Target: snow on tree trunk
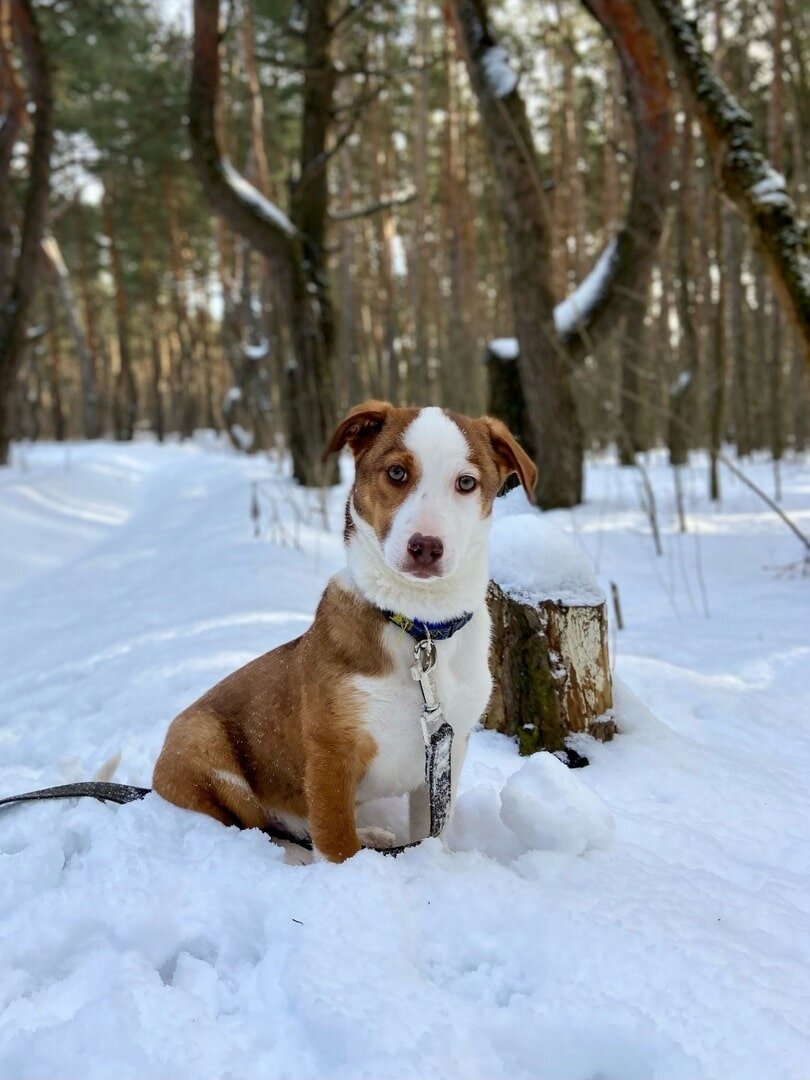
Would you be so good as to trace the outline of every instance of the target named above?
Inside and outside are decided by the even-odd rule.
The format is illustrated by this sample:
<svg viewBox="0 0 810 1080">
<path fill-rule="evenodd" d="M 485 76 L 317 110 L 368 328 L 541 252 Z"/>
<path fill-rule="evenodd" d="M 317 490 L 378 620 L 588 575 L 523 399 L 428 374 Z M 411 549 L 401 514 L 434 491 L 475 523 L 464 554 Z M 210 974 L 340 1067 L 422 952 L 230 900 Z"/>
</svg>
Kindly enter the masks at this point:
<svg viewBox="0 0 810 1080">
<path fill-rule="evenodd" d="M 529 514 L 501 518 L 493 525 L 491 576 L 487 599 L 493 626 L 490 663 L 495 683 L 484 726 L 516 737 L 521 754 L 563 749 L 570 733 L 586 733 L 603 740 L 611 739 L 617 730 L 611 712 L 613 701 L 607 638 L 607 605 L 587 559 L 572 539 L 538 516 Z"/>
<path fill-rule="evenodd" d="M 713 162 L 715 175 L 722 191 L 744 219 L 763 256 L 779 299 L 801 342 L 806 362 L 810 367 L 810 234 L 786 188 L 786 180 L 759 151 L 751 117 L 739 104 L 716 73 L 702 45 L 695 25 L 674 0 L 637 0 L 637 7 L 654 26 L 656 21 L 660 38 L 667 51 L 680 87 L 690 98 Z"/>
<path fill-rule="evenodd" d="M 634 6 L 621 0 L 584 0 L 587 7 L 611 38 L 624 74 L 636 141 L 634 178 L 625 222 L 579 287 L 559 305 L 554 303 L 551 270 L 552 232 L 528 112 L 504 46 L 496 41 L 488 16 L 486 0 L 453 0 L 452 10 L 493 163 L 504 224 L 515 335 L 520 343 L 518 362 L 520 379 L 533 431 L 539 475 L 536 496 L 543 508 L 569 507 L 581 501 L 584 442 L 573 390 L 573 364 L 588 355 L 618 325 L 638 292 L 645 287 L 657 255 L 670 190 L 669 169 L 671 144 L 670 87 L 657 42 L 636 14 Z"/>
</svg>

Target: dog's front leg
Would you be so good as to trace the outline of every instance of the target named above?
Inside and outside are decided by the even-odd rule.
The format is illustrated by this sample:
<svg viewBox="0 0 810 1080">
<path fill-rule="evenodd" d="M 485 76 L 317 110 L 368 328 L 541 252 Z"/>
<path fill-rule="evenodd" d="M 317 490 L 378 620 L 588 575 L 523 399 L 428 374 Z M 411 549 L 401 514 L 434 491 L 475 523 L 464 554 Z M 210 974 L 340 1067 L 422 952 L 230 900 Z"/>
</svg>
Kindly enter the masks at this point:
<svg viewBox="0 0 810 1080">
<path fill-rule="evenodd" d="M 341 862 L 357 853 L 361 847 L 355 821 L 355 799 L 358 779 L 356 764 L 351 755 L 334 746 L 318 745 L 310 748 L 307 758 L 305 778 L 310 833 L 315 851 L 330 861 Z"/>
</svg>

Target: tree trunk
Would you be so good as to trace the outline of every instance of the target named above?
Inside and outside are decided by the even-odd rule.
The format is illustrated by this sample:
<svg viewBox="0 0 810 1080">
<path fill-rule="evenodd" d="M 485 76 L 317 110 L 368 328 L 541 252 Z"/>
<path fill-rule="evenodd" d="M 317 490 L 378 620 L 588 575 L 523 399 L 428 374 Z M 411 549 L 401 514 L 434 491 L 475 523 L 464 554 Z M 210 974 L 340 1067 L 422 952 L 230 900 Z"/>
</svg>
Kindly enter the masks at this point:
<svg viewBox="0 0 810 1080">
<path fill-rule="evenodd" d="M 113 392 L 113 422 L 115 438 L 121 441 L 129 441 L 134 437 L 135 421 L 137 410 L 137 394 L 132 367 L 128 304 L 125 290 L 121 258 L 110 200 L 105 197 L 102 208 L 104 223 L 110 246 L 110 261 L 114 292 L 119 367 Z"/>
<path fill-rule="evenodd" d="M 503 356 L 497 350 L 490 341 L 484 359 L 487 368 L 488 388 L 487 412 L 503 421 L 532 459 L 536 460 L 537 455 L 532 428 L 521 383 L 517 361 L 517 356 Z"/>
<path fill-rule="evenodd" d="M 620 341 L 620 389 L 618 442 L 620 463 L 624 466 L 635 465 L 636 455 L 646 447 L 643 432 L 644 402 L 646 391 L 644 383 L 644 371 L 646 351 L 646 335 L 645 318 L 647 307 L 647 294 L 645 289 L 636 296 L 636 302 L 627 312 Z"/>
<path fill-rule="evenodd" d="M 720 198 L 716 193 L 713 202 L 714 255 L 717 272 L 716 301 L 714 306 L 711 339 L 711 359 L 708 392 L 710 473 L 710 499 L 717 502 L 720 498 L 719 464 L 718 459 L 721 451 L 725 418 L 726 379 L 727 366 L 726 353 L 726 339 L 725 266 L 723 236 L 723 216 Z"/>
<path fill-rule="evenodd" d="M 588 354 L 620 321 L 632 303 L 630 299 L 647 281 L 653 266 L 669 194 L 670 118 L 670 90 L 655 42 L 631 6 L 619 0 L 585 0 L 586 6 L 607 32 L 617 52 L 626 82 L 636 138 L 636 170 L 626 222 L 591 274 L 587 290 L 579 291 L 555 312 L 551 270 L 551 230 L 546 197 L 526 111 L 504 49 L 497 44 L 490 27 L 484 0 L 454 0 L 454 10 L 464 47 L 466 61 L 495 168 L 509 253 L 509 274 L 515 331 L 520 345 L 520 376 L 534 431 L 539 471 L 537 498 L 543 508 L 574 505 L 581 500 L 583 441 L 572 388 L 572 361 Z"/>
<path fill-rule="evenodd" d="M 751 117 L 740 106 L 714 71 L 700 41 L 695 23 L 688 19 L 678 0 L 635 0 L 634 7 L 655 19 L 660 39 L 667 50 L 680 87 L 691 99 L 693 109 L 700 123 L 721 189 L 742 215 L 763 255 L 780 302 L 802 342 L 806 363 L 810 368 L 810 275 L 805 271 L 810 252 L 807 227 L 800 219 L 795 204 L 786 191 L 784 178 L 758 150 Z M 782 0 L 775 0 L 774 15 L 781 20 Z"/>
<path fill-rule="evenodd" d="M 672 466 L 679 466 L 687 463 L 695 420 L 694 414 L 697 400 L 697 383 L 700 367 L 700 344 L 696 326 L 692 248 L 694 227 L 693 218 L 693 188 L 692 184 L 693 154 L 692 116 L 687 110 L 683 119 L 676 228 L 677 243 L 676 260 L 676 302 L 679 326 L 679 370 L 670 388 L 669 459 Z"/>
<path fill-rule="evenodd" d="M 96 381 L 95 361 L 79 317 L 78 308 L 72 287 L 69 273 L 56 238 L 52 235 L 46 235 L 42 242 L 42 248 L 51 267 L 67 323 L 68 328 L 78 360 L 81 386 L 83 434 L 86 439 L 94 439 L 99 437 L 101 433 L 98 410 L 99 403 Z"/>
<path fill-rule="evenodd" d="M 725 246 L 728 262 L 730 351 L 733 362 L 733 406 L 736 447 L 738 456 L 748 456 L 752 449 L 752 427 L 749 370 L 749 350 L 746 342 L 745 323 L 745 302 L 742 277 L 743 269 L 743 245 L 742 224 L 736 215 L 726 214 L 726 242 Z"/>
<path fill-rule="evenodd" d="M 18 372 L 25 340 L 28 313 L 35 293 L 40 263 L 40 246 L 49 201 L 53 136 L 53 105 L 49 62 L 39 29 L 31 0 L 12 0 L 10 9 L 12 31 L 22 53 L 27 77 L 29 102 L 33 109 L 33 136 L 29 159 L 29 178 L 23 206 L 23 218 L 16 264 L 8 276 L 6 289 L 0 297 L 0 465 L 8 462 L 13 423 L 13 406 Z M 9 179 L 4 154 L 0 154 L 0 190 L 7 191 Z M 2 53 L 8 59 L 7 42 L 2 42 Z M 0 232 L 11 223 L 0 219 Z"/>
<path fill-rule="evenodd" d="M 337 462 L 322 463 L 322 453 L 335 418 L 333 373 L 334 327 L 326 269 L 326 237 L 329 151 L 326 144 L 332 121 L 336 70 L 330 54 L 334 29 L 330 16 L 330 0 L 308 0 L 304 47 L 304 76 L 300 174 L 291 193 L 291 220 L 234 170 L 221 151 L 216 132 L 215 111 L 220 80 L 219 45 L 220 0 L 195 0 L 193 56 L 189 106 L 189 127 L 194 162 L 201 181 L 214 208 L 269 261 L 280 278 L 295 359 L 288 367 L 285 406 L 294 478 L 310 486 L 337 481 Z"/>
<path fill-rule="evenodd" d="M 496 583 L 490 582 L 487 598 L 493 624 L 490 663 L 495 685 L 485 719 L 485 727 L 516 737 L 522 755 L 542 749 L 563 751 L 568 735 L 583 732 L 605 741 L 616 733 L 616 725 L 609 713 L 613 706 L 612 685 L 607 644 L 607 616 L 605 603 L 589 606 L 567 606 L 547 599 L 535 605 L 522 603 L 506 594 Z"/>
<path fill-rule="evenodd" d="M 47 341 L 50 350 L 47 379 L 50 391 L 50 401 L 53 435 L 54 439 L 59 442 L 63 442 L 66 438 L 67 430 L 66 420 L 62 395 L 62 356 L 56 305 L 54 299 L 53 291 L 49 289 L 47 293 L 47 309 L 50 328 Z"/>
</svg>

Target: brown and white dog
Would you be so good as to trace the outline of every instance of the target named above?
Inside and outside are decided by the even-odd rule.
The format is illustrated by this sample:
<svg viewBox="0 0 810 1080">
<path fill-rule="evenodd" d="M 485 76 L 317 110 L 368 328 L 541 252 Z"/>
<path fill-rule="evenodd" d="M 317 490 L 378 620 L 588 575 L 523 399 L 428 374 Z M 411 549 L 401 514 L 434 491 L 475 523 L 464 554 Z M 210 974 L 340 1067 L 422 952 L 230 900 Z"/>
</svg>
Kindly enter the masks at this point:
<svg viewBox="0 0 810 1080">
<path fill-rule="evenodd" d="M 326 453 L 350 446 L 356 461 L 356 476 L 346 507 L 347 567 L 329 581 L 309 631 L 230 674 L 172 722 L 154 772 L 153 788 L 168 801 L 242 827 L 279 828 L 300 837 L 310 834 L 316 853 L 336 862 L 352 856 L 362 847 L 391 847 L 394 836 L 383 828 L 357 828 L 355 814 L 361 803 L 386 796 L 409 795 L 410 841 L 422 840 L 430 830 L 419 688 L 411 674 L 414 640 L 388 617 L 391 613 L 438 624 L 471 612 L 472 618 L 448 639 L 437 642 L 436 686 L 445 717 L 454 728 L 451 807 L 471 731 L 486 708 L 491 688 L 488 660 L 490 621 L 485 601 L 488 578 L 488 538 L 493 500 L 507 478 L 514 473 L 531 494 L 537 469 L 501 421 L 487 417 L 472 419 L 435 408 L 402 408 L 370 400 L 352 410 L 334 433 Z"/>
</svg>

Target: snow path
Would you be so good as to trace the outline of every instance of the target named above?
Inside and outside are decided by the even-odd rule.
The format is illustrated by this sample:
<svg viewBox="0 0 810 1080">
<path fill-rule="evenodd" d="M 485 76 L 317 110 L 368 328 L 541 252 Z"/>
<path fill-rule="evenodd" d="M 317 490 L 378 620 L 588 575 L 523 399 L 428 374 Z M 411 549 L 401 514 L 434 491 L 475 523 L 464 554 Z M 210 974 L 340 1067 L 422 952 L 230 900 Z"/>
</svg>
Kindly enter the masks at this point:
<svg viewBox="0 0 810 1080">
<path fill-rule="evenodd" d="M 620 585 L 627 629 L 613 639 L 622 735 L 609 746 L 586 744 L 592 767 L 571 773 L 545 754 L 522 763 L 507 740 L 487 732 L 474 736 L 449 852 L 431 841 L 395 860 L 365 852 L 344 866 L 288 866 L 268 841 L 177 810 L 155 798 L 121 809 L 88 802 L 19 808 L 0 817 L 0 1080 L 193 1078 L 547 1078 L 551 1080 L 806 1080 L 810 1066 L 810 582 L 783 571 L 801 552 L 782 525 L 728 477 L 721 510 L 707 507 L 703 465 L 686 473 L 690 533 L 676 533 L 669 470 L 652 461 L 666 556 L 655 559 L 633 472 L 601 460 L 588 468 L 588 505 L 547 516 L 575 536 L 595 564 L 602 587 Z M 208 446 L 99 445 L 26 448 L 20 464 L 0 475 L 0 793 L 89 775 L 120 750 L 119 780 L 146 784 L 171 715 L 233 667 L 305 629 L 327 576 L 342 563 L 340 491 L 330 498 L 331 533 L 321 531 L 314 509 L 266 464 Z M 252 479 L 266 480 L 265 493 L 299 547 L 254 540 L 247 510 Z M 810 530 L 810 466 L 784 465 L 785 507 Z M 499 516 L 527 512 L 517 491 L 498 506 Z M 702 612 L 700 565 L 712 617 Z M 749 469 L 767 487 L 769 465 Z"/>
</svg>

